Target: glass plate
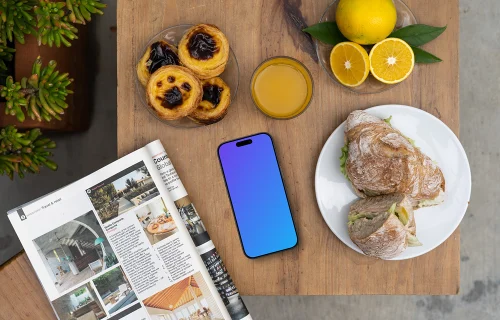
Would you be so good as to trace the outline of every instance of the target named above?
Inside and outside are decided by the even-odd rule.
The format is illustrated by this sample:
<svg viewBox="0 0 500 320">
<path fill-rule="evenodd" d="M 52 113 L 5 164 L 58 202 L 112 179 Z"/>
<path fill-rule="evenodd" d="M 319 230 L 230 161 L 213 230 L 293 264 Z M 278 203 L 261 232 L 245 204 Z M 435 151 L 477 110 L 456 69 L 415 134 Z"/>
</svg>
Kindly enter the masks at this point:
<svg viewBox="0 0 500 320">
<path fill-rule="evenodd" d="M 165 29 L 153 37 L 149 41 L 137 58 L 134 68 L 134 73 L 137 64 L 150 45 L 157 41 L 162 40 L 174 45 L 177 46 L 186 31 L 194 25 L 184 24 L 182 25 L 176 25 Z M 136 73 L 135 81 L 137 92 L 142 105 L 158 120 L 170 126 L 185 128 L 192 128 L 203 127 L 206 125 L 197 124 L 186 117 L 176 120 L 165 120 L 158 117 L 156 113 L 148 104 L 146 98 L 146 93 L 145 89 L 140 83 Z M 239 66 L 235 55 L 231 48 L 230 49 L 229 58 L 224 72 L 219 76 L 224 80 L 231 90 L 231 104 L 235 100 L 239 84 Z"/>
<path fill-rule="evenodd" d="M 320 40 L 315 39 L 315 45 L 319 61 L 324 70 L 334 82 L 351 91 L 361 94 L 379 93 L 389 89 L 397 85 L 398 84 L 385 84 L 377 80 L 370 74 L 362 85 L 355 87 L 351 87 L 345 86 L 338 81 L 331 70 L 330 61 L 330 53 L 334 46 L 318 41 Z M 399 29 L 406 26 L 417 23 L 417 20 L 409 8 L 400 0 L 393 0 L 397 13 L 397 20 L 395 29 Z M 329 5 L 323 14 L 319 22 L 334 21 L 338 2 L 338 0 L 336 0 Z M 371 46 L 364 46 L 368 53 Z M 415 65 L 413 72 L 417 70 L 417 65 Z"/>
</svg>

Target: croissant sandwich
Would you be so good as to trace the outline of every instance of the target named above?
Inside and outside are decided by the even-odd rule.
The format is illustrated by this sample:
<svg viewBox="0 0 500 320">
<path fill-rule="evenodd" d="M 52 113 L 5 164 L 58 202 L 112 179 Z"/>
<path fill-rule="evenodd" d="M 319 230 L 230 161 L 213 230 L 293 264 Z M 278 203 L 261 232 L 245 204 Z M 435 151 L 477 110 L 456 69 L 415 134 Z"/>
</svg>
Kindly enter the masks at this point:
<svg viewBox="0 0 500 320">
<path fill-rule="evenodd" d="M 420 207 L 440 204 L 444 200 L 445 182 L 443 174 L 439 167 L 427 156 L 414 146 L 413 141 L 391 126 L 389 122 L 359 110 L 351 113 L 347 118 L 345 132 L 346 146 L 342 149 L 344 157 L 341 161 L 341 168 L 351 182 L 356 194 L 362 198 L 381 195 L 397 193 L 408 195 L 413 207 Z"/>
<path fill-rule="evenodd" d="M 351 239 L 366 255 L 386 259 L 394 258 L 404 251 L 409 246 L 419 246 L 421 244 L 416 237 L 416 228 L 411 200 L 408 196 L 401 194 L 392 194 L 380 196 L 364 198 L 357 201 L 351 206 L 348 216 L 348 232 Z"/>
</svg>

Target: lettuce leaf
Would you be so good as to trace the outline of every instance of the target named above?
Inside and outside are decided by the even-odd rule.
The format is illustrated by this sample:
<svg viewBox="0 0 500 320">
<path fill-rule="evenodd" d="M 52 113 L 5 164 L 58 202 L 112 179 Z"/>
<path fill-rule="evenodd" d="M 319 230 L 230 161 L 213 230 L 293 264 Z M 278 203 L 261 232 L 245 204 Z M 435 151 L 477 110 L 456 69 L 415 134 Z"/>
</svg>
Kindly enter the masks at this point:
<svg viewBox="0 0 500 320">
<path fill-rule="evenodd" d="M 375 214 L 370 213 L 358 212 L 358 213 L 354 215 L 350 215 L 348 216 L 348 220 L 349 222 L 353 222 L 359 219 L 365 218 L 370 220 L 373 219 L 374 215 Z"/>
<path fill-rule="evenodd" d="M 394 214 L 396 209 L 397 204 L 396 202 L 392 204 L 388 211 L 388 213 L 393 214 Z"/>
<path fill-rule="evenodd" d="M 414 140 L 404 135 L 403 135 L 410 143 L 412 146 L 418 148 L 416 145 Z"/>
<path fill-rule="evenodd" d="M 401 135 L 407 139 L 413 147 L 417 147 L 418 148 L 416 145 L 414 140 L 401 133 Z M 388 118 L 382 120 L 392 127 L 391 122 L 392 118 L 392 115 Z"/>
<path fill-rule="evenodd" d="M 388 124 L 388 125 L 392 126 L 391 123 L 392 115 L 388 118 L 382 120 Z"/>
<path fill-rule="evenodd" d="M 355 222 L 356 221 L 360 219 L 366 219 L 370 220 L 374 218 L 376 216 L 372 213 L 366 213 L 360 212 L 354 215 L 349 215 L 348 218 L 348 225 L 353 225 Z"/>
<path fill-rule="evenodd" d="M 408 242 L 408 246 L 411 247 L 421 246 L 423 245 L 418 239 L 415 235 L 408 234 L 407 237 Z"/>
<path fill-rule="evenodd" d="M 341 173 L 345 176 L 347 180 L 350 180 L 347 174 L 346 168 L 346 164 L 348 156 L 348 142 L 346 141 L 344 146 L 341 148 L 341 152 L 342 154 L 340 158 L 340 169 Z"/>
</svg>

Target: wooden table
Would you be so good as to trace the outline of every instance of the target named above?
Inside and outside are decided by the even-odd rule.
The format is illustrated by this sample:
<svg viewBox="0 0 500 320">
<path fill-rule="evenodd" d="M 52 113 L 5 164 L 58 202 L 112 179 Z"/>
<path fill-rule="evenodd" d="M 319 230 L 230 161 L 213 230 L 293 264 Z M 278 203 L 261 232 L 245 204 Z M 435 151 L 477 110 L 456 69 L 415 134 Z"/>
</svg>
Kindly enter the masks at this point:
<svg viewBox="0 0 500 320">
<path fill-rule="evenodd" d="M 240 292 L 244 295 L 335 295 L 368 294 L 457 294 L 459 290 L 459 229 L 443 244 L 429 253 L 414 259 L 397 262 L 380 261 L 360 255 L 342 244 L 329 229 L 321 217 L 314 194 L 314 171 L 321 148 L 329 135 L 347 116 L 350 111 L 388 103 L 408 104 L 423 109 L 441 118 L 457 135 L 459 131 L 458 44 L 458 0 L 406 0 L 420 22 L 433 25 L 448 25 L 446 32 L 424 48 L 444 59 L 441 63 L 429 66 L 421 65 L 404 83 L 384 93 L 372 95 L 356 95 L 332 83 L 317 63 L 310 43 L 299 30 L 302 23 L 312 24 L 318 21 L 329 1 L 271 0 L 246 1 L 236 0 L 217 1 L 213 0 L 118 0 L 118 155 L 122 156 L 157 138 L 161 139 L 185 185 Z M 225 119 L 220 123 L 203 128 L 185 130 L 169 127 L 157 121 L 144 109 L 136 95 L 134 82 L 136 61 L 149 38 L 166 27 L 176 23 L 215 23 L 226 33 L 238 59 L 240 68 L 240 86 L 238 95 Z M 262 131 L 268 131 L 274 138 L 300 239 L 298 248 L 250 261 L 243 255 L 216 154 L 217 146 L 224 141 Z M 255 109 L 250 98 L 249 83 L 254 68 L 264 59 L 276 55 L 288 55 L 303 61 L 313 74 L 315 85 L 314 100 L 308 110 L 297 118 L 286 121 L 270 120 Z M 14 259 L 0 271 L 0 319 L 54 319 L 53 313 L 24 254 Z"/>
<path fill-rule="evenodd" d="M 244 295 L 322 295 L 379 294 L 456 294 L 459 289 L 459 230 L 435 250 L 418 258 L 399 262 L 380 261 L 358 254 L 339 241 L 324 222 L 317 206 L 314 190 L 314 172 L 320 151 L 327 138 L 352 110 L 383 104 L 394 103 L 415 106 L 433 114 L 445 122 L 457 135 L 459 130 L 458 43 L 458 1 L 409 0 L 407 3 L 420 22 L 436 26 L 448 25 L 446 33 L 424 47 L 444 60 L 440 64 L 420 65 L 410 78 L 398 86 L 381 94 L 367 95 L 356 95 L 334 84 L 316 62 L 315 52 L 307 38 L 300 30 L 303 20 L 307 25 L 317 22 L 330 1 L 270 0 L 247 1 L 235 0 L 217 1 L 213 0 L 141 1 L 119 0 L 118 5 L 118 155 L 122 156 L 158 138 L 162 141 L 240 292 Z M 183 23 L 194 23 L 207 22 L 218 26 L 225 32 L 236 55 L 240 69 L 240 85 L 237 97 L 224 120 L 214 125 L 197 129 L 177 129 L 156 121 L 142 105 L 135 91 L 135 64 L 149 38 L 168 26 Z M 262 131 L 268 132 L 273 136 L 299 235 L 299 245 L 295 249 L 253 260 L 246 259 L 242 251 L 216 153 L 217 147 L 221 142 Z M 309 68 L 314 78 L 315 90 L 313 102 L 307 111 L 295 119 L 283 121 L 269 119 L 259 112 L 252 103 L 249 86 L 252 73 L 261 61 L 274 55 L 289 55 L 301 61 Z"/>
</svg>

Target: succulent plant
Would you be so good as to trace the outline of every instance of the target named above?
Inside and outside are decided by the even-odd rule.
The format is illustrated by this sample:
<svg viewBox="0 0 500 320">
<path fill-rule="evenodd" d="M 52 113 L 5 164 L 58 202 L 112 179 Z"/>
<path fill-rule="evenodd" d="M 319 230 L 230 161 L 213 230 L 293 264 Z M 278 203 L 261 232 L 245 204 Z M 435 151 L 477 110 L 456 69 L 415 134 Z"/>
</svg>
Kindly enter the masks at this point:
<svg viewBox="0 0 500 320">
<path fill-rule="evenodd" d="M 38 5 L 33 8 L 37 18 L 38 40 L 39 45 L 48 45 L 51 47 L 55 44 L 58 48 L 62 44 L 68 47 L 72 45 L 69 40 L 77 39 L 76 33 L 78 32 L 77 28 L 70 22 L 65 10 L 66 4 L 65 2 L 52 2 L 48 0 L 40 0 Z"/>
<path fill-rule="evenodd" d="M 77 39 L 77 29 L 73 24 L 84 24 L 91 19 L 91 14 L 98 14 L 102 15 L 106 5 L 97 0 L 71 0 L 61 1 L 39 0 L 0 0 L 0 44 L 6 45 L 14 39 L 23 44 L 25 40 L 24 38 L 26 34 L 32 34 L 37 36 L 39 44 L 48 45 L 52 47 L 54 45 L 58 47 L 62 45 L 71 46 L 71 40 Z"/>
<path fill-rule="evenodd" d="M 64 110 L 69 106 L 65 101 L 68 94 L 72 94 L 74 92 L 66 88 L 73 82 L 68 73 L 61 73 L 55 69 L 58 64 L 52 59 L 47 66 L 42 68 L 42 62 L 39 56 L 33 65 L 32 74 L 29 78 L 23 77 L 20 82 L 15 82 L 11 76 L 7 77 L 6 86 L 0 86 L 0 96 L 6 99 L 5 113 L 17 117 L 18 121 L 23 122 L 27 114 L 33 120 L 43 121 L 50 121 L 54 118 L 61 121 L 60 115 L 64 114 Z"/>
<path fill-rule="evenodd" d="M 57 170 L 57 164 L 48 158 L 53 155 L 49 150 L 56 147 L 55 142 L 48 138 L 43 138 L 41 131 L 38 129 L 34 129 L 21 133 L 13 126 L 8 126 L 0 130 L 0 175 L 7 175 L 12 180 L 16 172 L 20 179 L 24 177 L 25 173 L 38 173 L 43 165 L 52 170 Z"/>
<path fill-rule="evenodd" d="M 13 54 L 15 51 L 15 49 L 5 46 L 0 44 L 0 70 L 7 70 L 7 67 L 6 62 L 8 62 L 12 61 L 13 55 Z"/>
<path fill-rule="evenodd" d="M 30 0 L 0 0 L 0 44 L 5 45 L 9 42 L 11 42 L 15 39 L 22 44 L 25 42 L 24 37 L 25 34 L 36 34 L 36 25 L 33 10 L 33 5 L 34 1 Z"/>
<path fill-rule="evenodd" d="M 12 42 L 25 43 L 25 35 L 30 34 L 36 36 L 40 45 L 57 46 L 71 46 L 71 41 L 77 38 L 77 29 L 73 24 L 84 24 L 91 19 L 92 14 L 103 14 L 102 9 L 107 6 L 98 0 L 71 0 L 61 1 L 39 0 L 0 0 L 0 73 L 5 77 L 2 71 L 8 70 L 6 63 L 12 60 L 15 51 Z M 68 73 L 61 73 L 56 69 L 57 63 L 51 60 L 44 68 L 39 56 L 33 64 L 31 75 L 15 82 L 12 76 L 5 78 L 5 85 L 0 85 L 0 96 L 6 100 L 5 107 L 5 113 L 16 117 L 18 121 L 23 122 L 27 116 L 34 120 L 43 121 L 60 120 L 68 105 L 65 100 L 68 94 L 74 93 L 67 87 L 73 82 Z M 49 150 L 56 147 L 55 142 L 47 138 L 42 138 L 40 129 L 35 129 L 21 133 L 13 126 L 8 126 L 0 130 L 0 175 L 8 175 L 12 180 L 16 173 L 22 179 L 27 172 L 35 173 L 39 172 L 41 166 L 45 166 L 53 170 L 57 170 L 57 165 L 48 158 L 52 155 Z"/>
<path fill-rule="evenodd" d="M 68 10 L 70 11 L 69 18 L 71 22 L 76 23 L 85 24 L 85 21 L 91 21 L 91 14 L 96 14 L 103 15 L 103 11 L 100 9 L 104 9 L 107 5 L 100 2 L 97 0 L 67 0 L 66 2 Z"/>
</svg>

